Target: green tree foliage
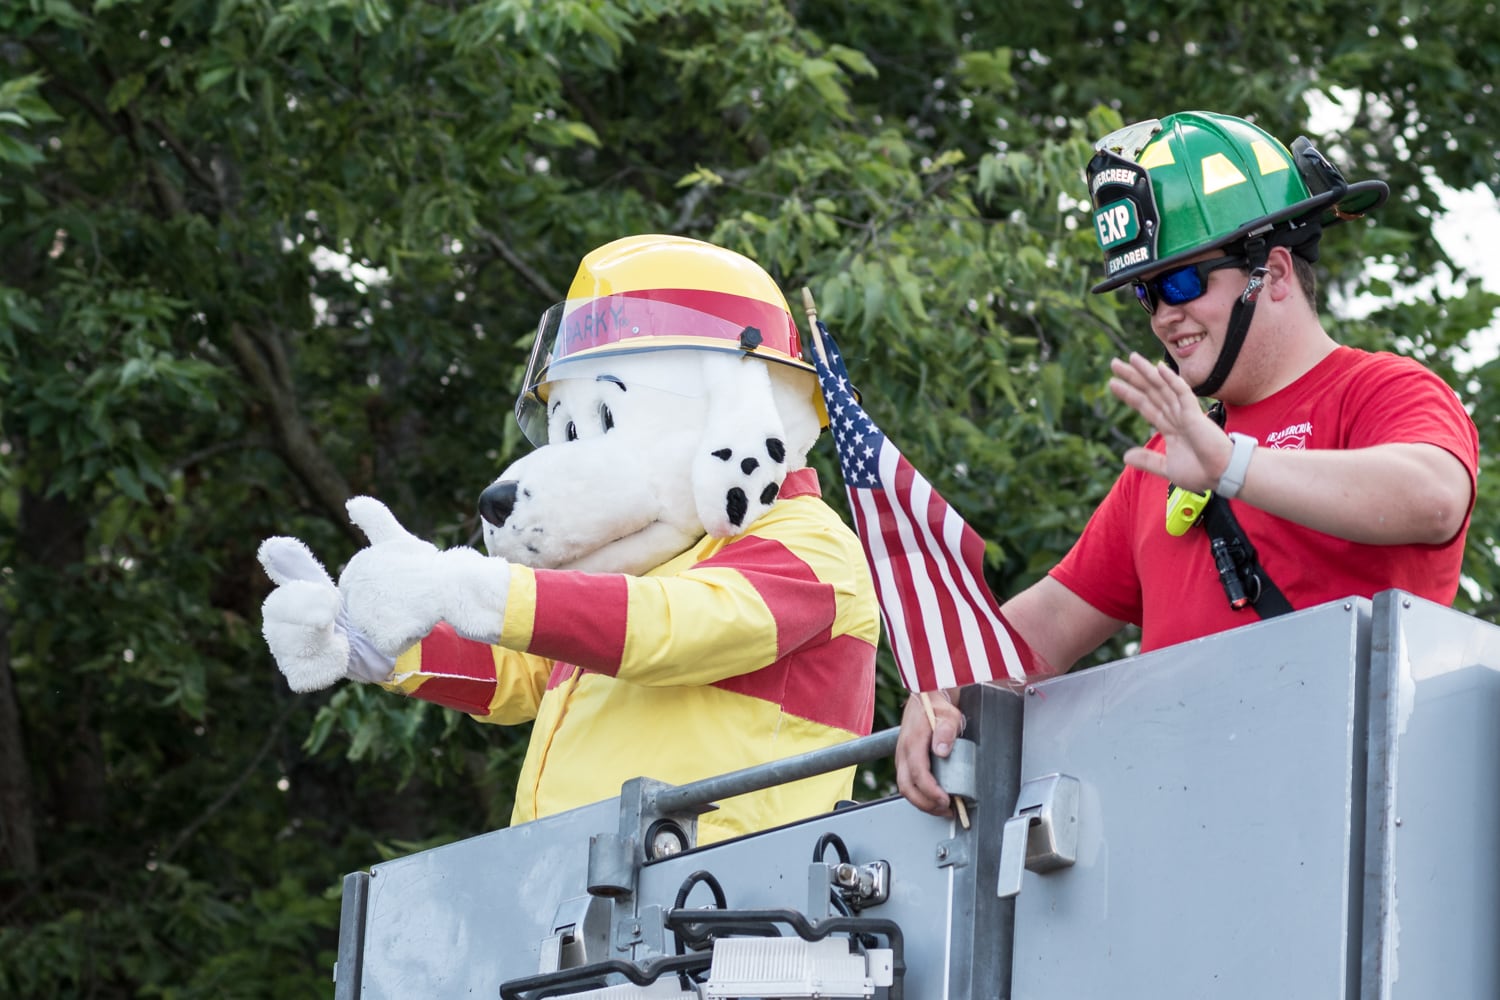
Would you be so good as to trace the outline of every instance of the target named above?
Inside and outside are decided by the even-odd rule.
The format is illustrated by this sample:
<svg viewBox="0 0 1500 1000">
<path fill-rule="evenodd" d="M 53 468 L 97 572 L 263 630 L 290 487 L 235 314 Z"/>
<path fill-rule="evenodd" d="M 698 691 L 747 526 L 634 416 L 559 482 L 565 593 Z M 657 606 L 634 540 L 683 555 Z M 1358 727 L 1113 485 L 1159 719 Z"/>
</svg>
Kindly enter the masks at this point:
<svg viewBox="0 0 1500 1000">
<path fill-rule="evenodd" d="M 259 637 L 259 539 L 295 533 L 337 566 L 358 547 L 341 502 L 358 491 L 386 498 L 411 528 L 446 545 L 474 539 L 473 498 L 522 447 L 509 415 L 531 328 L 587 250 L 626 233 L 677 231 L 732 245 L 764 263 L 789 291 L 812 287 L 874 415 L 988 540 L 993 585 L 1006 594 L 1034 580 L 1067 548 L 1143 428 L 1104 391 L 1105 359 L 1150 341 L 1135 305 L 1088 294 L 1099 262 L 1080 183 L 1090 139 L 1123 122 L 1193 106 L 1258 117 L 1285 138 L 1305 130 L 1318 94 L 1353 94 L 1346 121 L 1318 139 L 1352 176 L 1385 176 L 1397 194 L 1376 225 L 1344 226 L 1327 239 L 1322 280 L 1344 300 L 1393 288 L 1368 277 L 1366 259 L 1390 263 L 1401 286 L 1438 273 L 1457 283 L 1355 322 L 1329 318 L 1338 337 L 1419 355 L 1464 389 L 1492 455 L 1500 452 L 1496 363 L 1466 368 L 1470 335 L 1491 323 L 1498 302 L 1453 267 L 1431 236 L 1440 187 L 1500 189 L 1492 129 L 1500 29 L 1493 2 L 1310 2 L 1292 6 L 1080 0 L 1058 5 L 908 0 L 819 5 L 788 0 L 503 0 L 457 4 L 370 0 L 24 0 L 0 6 L 0 576 L 0 995 L 197 997 L 327 995 L 340 876 L 388 855 L 503 825 L 524 735 L 353 685 L 298 698 L 282 684 Z M 1462 607 L 1494 613 L 1499 532 L 1493 473 L 1482 479 Z M 900 690 L 887 674 L 879 724 L 893 724 Z M 815 455 L 829 485 L 838 483 L 825 444 Z"/>
</svg>

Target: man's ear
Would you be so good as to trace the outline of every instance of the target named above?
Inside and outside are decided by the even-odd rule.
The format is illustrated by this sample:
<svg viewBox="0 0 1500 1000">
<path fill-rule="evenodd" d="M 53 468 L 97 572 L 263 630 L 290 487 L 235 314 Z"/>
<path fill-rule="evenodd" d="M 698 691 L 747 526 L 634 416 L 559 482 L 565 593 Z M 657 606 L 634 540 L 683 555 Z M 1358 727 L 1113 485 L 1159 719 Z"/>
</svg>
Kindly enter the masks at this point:
<svg viewBox="0 0 1500 1000">
<path fill-rule="evenodd" d="M 786 434 L 765 362 L 733 355 L 704 353 L 702 361 L 707 408 L 705 423 L 691 471 L 695 504 L 707 533 L 716 537 L 731 537 L 745 530 L 774 503 L 789 466 Z"/>
<path fill-rule="evenodd" d="M 1277 301 L 1291 297 L 1294 291 L 1300 289 L 1299 279 L 1296 274 L 1293 256 L 1288 248 L 1280 246 L 1271 247 L 1266 264 L 1270 278 L 1269 294 Z"/>
</svg>

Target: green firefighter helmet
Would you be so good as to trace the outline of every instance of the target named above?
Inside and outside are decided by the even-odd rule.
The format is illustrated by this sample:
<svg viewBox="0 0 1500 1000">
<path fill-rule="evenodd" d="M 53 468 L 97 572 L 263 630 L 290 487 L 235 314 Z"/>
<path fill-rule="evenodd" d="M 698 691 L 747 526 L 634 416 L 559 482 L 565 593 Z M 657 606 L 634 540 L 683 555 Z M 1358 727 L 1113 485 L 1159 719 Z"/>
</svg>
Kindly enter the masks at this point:
<svg viewBox="0 0 1500 1000">
<path fill-rule="evenodd" d="M 1381 180 L 1347 183 L 1339 171 L 1303 136 L 1289 147 L 1243 118 L 1192 110 L 1130 125 L 1098 141 L 1087 171 L 1097 239 L 1105 255 L 1106 279 L 1092 289 L 1100 293 L 1213 248 L 1232 246 L 1261 235 L 1269 245 L 1283 245 L 1314 262 L 1322 228 L 1361 215 L 1385 202 L 1389 187 Z"/>
</svg>

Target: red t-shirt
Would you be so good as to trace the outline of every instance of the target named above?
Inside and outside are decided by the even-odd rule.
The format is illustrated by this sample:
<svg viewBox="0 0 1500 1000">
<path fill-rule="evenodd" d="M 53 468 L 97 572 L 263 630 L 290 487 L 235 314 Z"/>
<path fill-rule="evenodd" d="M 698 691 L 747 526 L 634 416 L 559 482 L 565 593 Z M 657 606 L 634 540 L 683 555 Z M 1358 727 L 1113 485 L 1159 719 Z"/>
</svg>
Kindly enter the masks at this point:
<svg viewBox="0 0 1500 1000">
<path fill-rule="evenodd" d="M 1212 562 L 1208 536 L 1197 526 L 1178 538 L 1165 531 L 1168 486 L 1162 478 L 1126 467 L 1072 549 L 1050 575 L 1105 615 L 1142 626 L 1142 652 L 1259 621 L 1254 610 L 1231 610 Z M 1457 456 L 1474 480 L 1478 459 L 1477 429 L 1450 387 L 1416 361 L 1394 355 L 1340 347 L 1299 381 L 1255 405 L 1227 408 L 1227 429 L 1255 437 L 1265 449 L 1353 449 L 1388 443 L 1431 443 Z M 1231 501 L 1233 513 L 1257 550 L 1261 565 L 1296 610 L 1353 595 L 1366 596 L 1394 587 L 1446 605 L 1456 596 L 1468 519 L 1455 537 L 1445 544 L 1371 545 L 1343 540 L 1271 515 L 1240 501 Z M 1147 447 L 1163 450 L 1162 438 L 1154 436 Z"/>
</svg>

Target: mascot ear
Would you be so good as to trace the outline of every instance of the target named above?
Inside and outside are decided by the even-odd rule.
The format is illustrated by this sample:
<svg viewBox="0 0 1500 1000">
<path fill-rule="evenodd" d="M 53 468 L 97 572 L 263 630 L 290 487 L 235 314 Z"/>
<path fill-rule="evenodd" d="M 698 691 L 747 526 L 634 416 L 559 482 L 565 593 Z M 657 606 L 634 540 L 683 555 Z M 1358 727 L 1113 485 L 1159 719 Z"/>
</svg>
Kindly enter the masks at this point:
<svg viewBox="0 0 1500 1000">
<path fill-rule="evenodd" d="M 728 537 L 741 533 L 772 505 L 787 474 L 789 457 L 801 461 L 806 455 L 790 456 L 786 432 L 773 391 L 767 362 L 726 354 L 705 352 L 702 357 L 707 401 L 705 424 L 691 471 L 695 506 L 709 536 Z"/>
<path fill-rule="evenodd" d="M 776 406 L 787 435 L 786 440 L 788 454 L 787 463 L 789 471 L 805 468 L 807 455 L 816 442 L 821 432 L 821 393 L 815 375 L 780 364 L 768 364 Z"/>
</svg>

